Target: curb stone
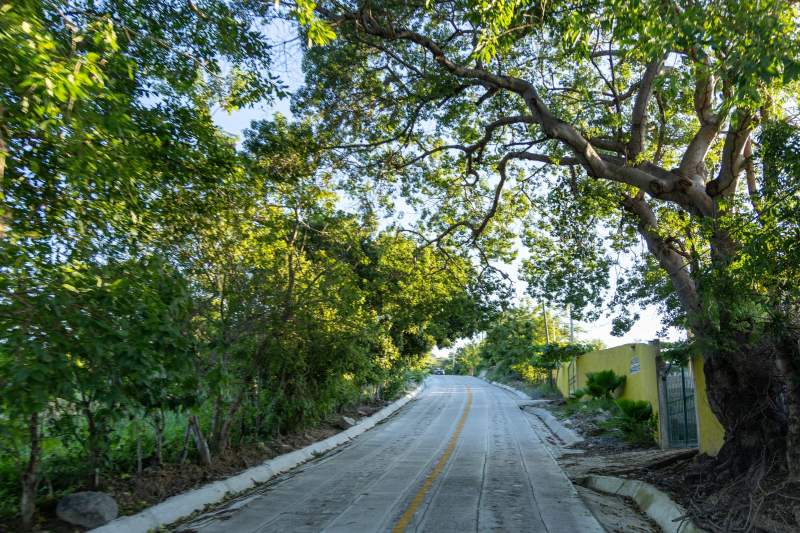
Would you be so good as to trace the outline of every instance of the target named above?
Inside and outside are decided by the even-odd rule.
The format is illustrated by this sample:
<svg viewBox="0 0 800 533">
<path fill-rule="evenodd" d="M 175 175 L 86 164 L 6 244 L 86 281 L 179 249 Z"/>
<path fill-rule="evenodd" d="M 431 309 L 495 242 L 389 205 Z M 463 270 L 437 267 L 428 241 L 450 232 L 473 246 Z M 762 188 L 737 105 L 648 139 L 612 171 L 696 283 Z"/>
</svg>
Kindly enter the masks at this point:
<svg viewBox="0 0 800 533">
<path fill-rule="evenodd" d="M 541 420 L 547 428 L 561 440 L 563 446 L 570 446 L 586 440 L 573 430 L 565 426 L 546 409 L 534 407 L 529 407 L 530 412 Z"/>
<path fill-rule="evenodd" d="M 494 381 L 489 381 L 489 383 L 504 389 L 514 394 L 518 397 L 523 400 L 531 400 L 531 398 L 525 393 L 519 390 L 502 383 Z M 487 381 L 489 380 L 484 380 Z"/>
<path fill-rule="evenodd" d="M 171 497 L 134 515 L 121 517 L 91 531 L 95 533 L 145 533 L 173 523 L 194 513 L 212 504 L 218 503 L 230 495 L 247 490 L 320 455 L 336 448 L 362 434 L 393 414 L 421 393 L 427 384 L 424 380 L 417 388 L 374 414 L 359 421 L 356 425 L 335 435 L 302 448 L 266 461 L 260 465 L 246 470 L 238 474 Z"/>
<path fill-rule="evenodd" d="M 602 492 L 629 497 L 634 500 L 642 511 L 655 522 L 665 533 L 707 533 L 703 530 L 690 521 L 681 519 L 687 514 L 684 508 L 672 501 L 666 493 L 645 482 L 608 476 L 590 475 L 582 480 L 581 485 Z"/>
</svg>

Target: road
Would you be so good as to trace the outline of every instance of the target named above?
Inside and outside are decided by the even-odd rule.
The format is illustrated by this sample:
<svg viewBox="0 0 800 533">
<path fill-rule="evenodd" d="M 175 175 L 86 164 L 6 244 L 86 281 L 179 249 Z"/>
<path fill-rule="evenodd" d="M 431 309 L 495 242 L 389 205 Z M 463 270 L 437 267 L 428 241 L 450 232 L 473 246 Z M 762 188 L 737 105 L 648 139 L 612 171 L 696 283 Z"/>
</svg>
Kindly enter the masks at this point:
<svg viewBox="0 0 800 533">
<path fill-rule="evenodd" d="M 306 464 L 225 510 L 196 519 L 184 530 L 210 533 L 419 531 L 424 532 L 519 531 L 562 533 L 603 531 L 584 505 L 518 406 L 520 400 L 510 393 L 476 378 L 457 376 L 431 376 L 424 392 L 390 419 L 328 455 Z"/>
</svg>

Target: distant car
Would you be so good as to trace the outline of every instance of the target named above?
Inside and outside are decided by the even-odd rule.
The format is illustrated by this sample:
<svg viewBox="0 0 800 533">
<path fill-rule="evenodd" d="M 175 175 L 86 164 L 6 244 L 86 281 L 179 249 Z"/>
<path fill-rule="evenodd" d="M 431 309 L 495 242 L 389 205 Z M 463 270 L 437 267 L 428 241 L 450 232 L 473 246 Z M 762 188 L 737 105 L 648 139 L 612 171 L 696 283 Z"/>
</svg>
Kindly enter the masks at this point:
<svg viewBox="0 0 800 533">
<path fill-rule="evenodd" d="M 433 370 L 433 374 L 436 375 L 445 375 L 445 371 L 441 368 L 436 368 Z"/>
</svg>

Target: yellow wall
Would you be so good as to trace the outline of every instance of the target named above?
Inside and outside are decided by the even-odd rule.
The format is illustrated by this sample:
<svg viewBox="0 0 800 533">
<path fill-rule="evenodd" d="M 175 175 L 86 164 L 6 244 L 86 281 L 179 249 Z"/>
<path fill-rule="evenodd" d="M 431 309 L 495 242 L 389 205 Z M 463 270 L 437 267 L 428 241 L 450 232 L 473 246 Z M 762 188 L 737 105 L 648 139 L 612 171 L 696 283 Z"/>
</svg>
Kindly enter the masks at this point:
<svg viewBox="0 0 800 533">
<path fill-rule="evenodd" d="M 620 397 L 633 400 L 647 400 L 653 408 L 654 414 L 659 412 L 658 376 L 656 362 L 659 350 L 656 345 L 636 343 L 587 353 L 576 358 L 577 372 L 576 389 L 585 387 L 587 373 L 610 369 L 618 375 L 626 375 L 626 383 Z M 692 372 L 695 384 L 695 398 L 697 411 L 699 450 L 709 455 L 716 455 L 724 442 L 724 430 L 712 411 L 708 402 L 702 357 L 695 357 L 692 361 Z M 569 396 L 568 363 L 564 363 L 558 371 L 557 387 L 565 398 Z M 640 362 L 640 371 L 635 374 L 630 374 L 630 364 L 633 357 L 638 357 Z"/>
<path fill-rule="evenodd" d="M 587 353 L 580 356 L 576 359 L 577 367 L 577 388 L 582 388 L 586 386 L 587 374 L 604 370 L 613 370 L 615 374 L 628 376 L 620 398 L 648 401 L 651 405 L 654 413 L 658 413 L 659 406 L 656 361 L 658 354 L 658 346 L 649 344 L 635 343 Z M 568 363 L 564 363 L 559 372 L 557 385 L 563 396 L 569 398 L 568 381 Z M 640 371 L 631 375 L 630 368 L 631 362 L 634 357 L 639 357 Z"/>
<path fill-rule="evenodd" d="M 705 453 L 712 456 L 717 454 L 724 442 L 725 433 L 724 429 L 711 410 L 707 397 L 705 376 L 703 370 L 703 357 L 697 356 L 692 359 L 692 368 L 695 384 L 695 393 L 698 421 L 698 426 L 699 448 L 701 453 Z"/>
</svg>

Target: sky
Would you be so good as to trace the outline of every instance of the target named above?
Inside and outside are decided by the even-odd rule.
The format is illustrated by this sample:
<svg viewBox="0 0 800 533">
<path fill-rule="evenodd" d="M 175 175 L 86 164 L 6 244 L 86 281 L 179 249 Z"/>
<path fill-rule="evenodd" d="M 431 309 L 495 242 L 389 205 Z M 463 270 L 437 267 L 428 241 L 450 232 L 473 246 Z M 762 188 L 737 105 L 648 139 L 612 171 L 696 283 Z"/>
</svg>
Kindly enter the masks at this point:
<svg viewBox="0 0 800 533">
<path fill-rule="evenodd" d="M 651 306 L 643 310 L 638 308 L 632 309 L 632 313 L 639 312 L 640 318 L 625 336 L 615 337 L 611 335 L 611 317 L 602 317 L 596 322 L 576 322 L 576 340 L 600 340 L 608 347 L 634 342 L 646 342 L 658 337 L 658 332 L 663 328 L 657 308 Z M 250 126 L 250 121 L 269 118 L 277 112 L 291 118 L 289 98 L 283 98 L 271 104 L 266 104 L 229 113 L 222 109 L 214 110 L 213 117 L 217 125 L 227 132 L 241 139 L 243 131 Z M 303 83 L 303 75 L 300 67 L 301 61 L 301 53 L 298 47 L 289 45 L 282 54 L 276 54 L 273 72 L 281 76 L 287 86 L 290 93 L 297 90 Z M 508 274 L 514 282 L 517 299 L 521 302 L 525 297 L 526 283 L 519 277 L 519 269 L 524 254 L 524 250 L 513 264 L 496 265 Z M 276 28 L 277 39 L 290 35 L 291 29 L 286 27 Z M 676 330 L 670 330 L 662 340 L 676 340 L 682 335 Z M 434 356 L 446 356 L 451 350 L 434 350 Z"/>
</svg>

